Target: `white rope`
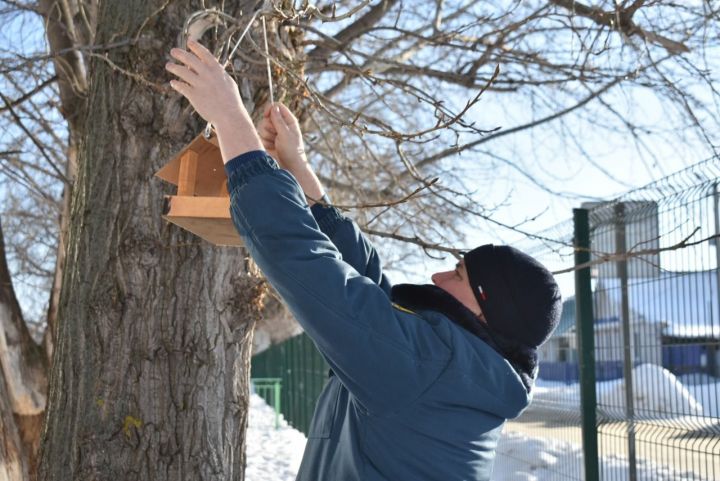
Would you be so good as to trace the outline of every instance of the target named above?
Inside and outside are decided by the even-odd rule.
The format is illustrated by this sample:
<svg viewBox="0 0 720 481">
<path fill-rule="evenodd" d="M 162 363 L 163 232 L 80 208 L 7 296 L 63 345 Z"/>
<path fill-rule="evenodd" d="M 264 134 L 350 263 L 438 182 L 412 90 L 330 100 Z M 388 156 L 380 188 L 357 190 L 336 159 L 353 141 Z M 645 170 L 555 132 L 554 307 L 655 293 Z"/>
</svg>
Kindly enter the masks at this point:
<svg viewBox="0 0 720 481">
<path fill-rule="evenodd" d="M 258 9 L 253 15 L 245 28 L 241 34 L 235 45 L 229 54 L 226 60 L 223 64 L 225 68 L 232 58 L 240 44 L 251 27 L 260 11 Z"/>
<path fill-rule="evenodd" d="M 266 24 L 265 18 L 263 15 L 262 20 L 263 31 L 265 50 L 268 81 L 270 101 L 271 105 L 274 104 L 274 97 L 272 80 L 270 59 L 268 45 L 267 37 Z"/>
</svg>

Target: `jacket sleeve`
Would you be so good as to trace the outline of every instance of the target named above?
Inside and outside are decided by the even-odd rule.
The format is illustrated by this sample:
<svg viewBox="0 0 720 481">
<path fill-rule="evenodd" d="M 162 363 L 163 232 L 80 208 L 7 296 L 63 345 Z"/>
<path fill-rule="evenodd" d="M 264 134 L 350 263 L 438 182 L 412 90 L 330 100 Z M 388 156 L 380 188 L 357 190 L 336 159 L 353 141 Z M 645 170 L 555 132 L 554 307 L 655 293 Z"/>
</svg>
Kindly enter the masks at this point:
<svg viewBox="0 0 720 481">
<path fill-rule="evenodd" d="M 352 266 L 360 274 L 371 279 L 382 288 L 386 295 L 390 296 L 392 284 L 389 279 L 383 272 L 380 258 L 375 248 L 352 219 L 342 215 L 337 208 L 316 203 L 311 207 L 311 211 L 320 229 L 331 241 L 341 254 L 344 261 Z"/>
<path fill-rule="evenodd" d="M 335 246 L 319 228 L 294 177 L 286 171 L 278 168 L 276 162 L 263 151 L 251 151 L 233 159 L 226 164 L 231 202 L 232 219 L 250 254 L 321 352 L 339 379 L 366 409 L 377 412 L 393 410 L 415 399 L 438 378 L 450 360 L 449 329 L 447 325 L 430 323 L 417 316 L 396 309 L 382 288 L 370 278 L 362 275 L 342 258 Z"/>
</svg>

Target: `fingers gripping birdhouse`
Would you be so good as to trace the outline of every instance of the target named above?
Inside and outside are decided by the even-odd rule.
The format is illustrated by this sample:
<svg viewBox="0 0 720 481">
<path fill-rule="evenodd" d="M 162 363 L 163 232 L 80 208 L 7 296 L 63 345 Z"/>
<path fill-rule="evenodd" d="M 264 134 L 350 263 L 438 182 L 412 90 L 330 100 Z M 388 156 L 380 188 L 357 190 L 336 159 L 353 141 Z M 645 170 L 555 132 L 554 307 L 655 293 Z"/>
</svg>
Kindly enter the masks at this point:
<svg viewBox="0 0 720 481">
<path fill-rule="evenodd" d="M 162 218 L 216 245 L 225 246 L 242 246 L 241 238 L 233 226 L 230 213 L 230 199 L 227 187 L 227 179 L 216 135 L 209 139 L 200 134 L 191 143 L 187 145 L 169 162 L 154 175 L 178 187 L 176 195 L 165 196 Z"/>
</svg>

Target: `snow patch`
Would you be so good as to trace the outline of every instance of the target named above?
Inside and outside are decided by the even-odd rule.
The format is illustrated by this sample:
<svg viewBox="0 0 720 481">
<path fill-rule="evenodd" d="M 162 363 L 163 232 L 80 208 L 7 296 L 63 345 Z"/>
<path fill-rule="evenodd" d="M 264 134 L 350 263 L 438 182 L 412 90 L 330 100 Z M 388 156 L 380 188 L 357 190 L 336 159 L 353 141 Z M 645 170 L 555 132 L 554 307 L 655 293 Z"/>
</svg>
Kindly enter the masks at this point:
<svg viewBox="0 0 720 481">
<path fill-rule="evenodd" d="M 650 419 L 703 415 L 717 416 L 717 399 L 720 392 L 720 383 L 686 386 L 673 374 L 660 366 L 649 364 L 642 364 L 633 369 L 633 402 L 636 418 Z M 544 410 L 563 410 L 577 409 L 580 405 L 579 384 L 565 385 L 566 384 L 538 380 L 534 393 L 531 409 Z M 599 381 L 596 386 L 598 409 L 607 420 L 621 420 L 626 418 L 625 380 Z"/>
<path fill-rule="evenodd" d="M 504 432 L 499 441 L 492 481 L 539 481 L 551 479 L 584 479 L 583 473 L 584 469 L 581 447 L 574 444 L 555 440 L 532 438 L 516 432 Z M 700 479 L 693 473 L 681 473 L 649 461 L 638 459 L 637 464 L 637 481 L 687 481 Z M 602 478 L 623 481 L 629 480 L 628 460 L 614 456 L 600 458 L 600 470 Z"/>
<path fill-rule="evenodd" d="M 636 418 L 664 418 L 685 415 L 699 415 L 703 413 L 703 407 L 680 381 L 669 371 L 659 366 L 651 364 L 642 364 L 632 369 L 633 385 L 633 404 Z M 599 408 L 612 419 L 625 419 L 626 407 L 625 379 L 609 385 L 607 389 L 602 390 L 598 389 L 598 400 Z"/>
<path fill-rule="evenodd" d="M 245 481 L 294 481 L 298 471 L 306 443 L 306 439 L 303 433 L 289 426 L 284 418 L 280 416 L 278 429 L 275 425 L 275 411 L 258 394 L 251 394 L 248 427 L 246 437 L 246 460 Z"/>
</svg>

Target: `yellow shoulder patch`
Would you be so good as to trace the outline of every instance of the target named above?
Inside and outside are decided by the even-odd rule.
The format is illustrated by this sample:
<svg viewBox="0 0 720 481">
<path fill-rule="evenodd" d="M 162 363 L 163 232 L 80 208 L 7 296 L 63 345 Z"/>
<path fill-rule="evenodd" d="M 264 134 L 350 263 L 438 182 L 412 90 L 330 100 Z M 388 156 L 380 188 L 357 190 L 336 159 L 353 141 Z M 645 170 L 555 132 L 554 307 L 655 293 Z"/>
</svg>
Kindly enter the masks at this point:
<svg viewBox="0 0 720 481">
<path fill-rule="evenodd" d="M 415 315 L 416 313 L 395 303 L 392 303 L 393 307 L 403 312 L 409 313 Z"/>
</svg>

